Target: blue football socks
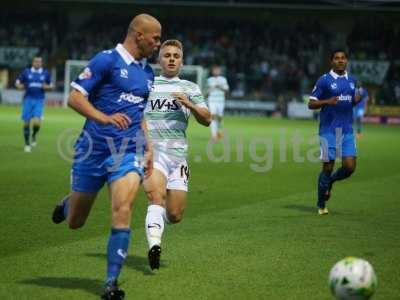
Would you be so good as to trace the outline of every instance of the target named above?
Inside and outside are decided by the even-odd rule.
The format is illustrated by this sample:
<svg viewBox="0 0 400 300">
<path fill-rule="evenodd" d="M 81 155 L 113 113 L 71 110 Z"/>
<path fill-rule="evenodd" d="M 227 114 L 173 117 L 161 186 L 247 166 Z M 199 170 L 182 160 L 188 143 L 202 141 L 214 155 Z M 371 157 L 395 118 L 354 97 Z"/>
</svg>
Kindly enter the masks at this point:
<svg viewBox="0 0 400 300">
<path fill-rule="evenodd" d="M 330 181 L 331 183 L 331 178 L 330 174 L 322 171 L 319 176 L 318 183 L 318 199 L 317 206 L 320 208 L 324 208 L 325 206 L 325 196 L 327 191 L 329 187 Z"/>
<path fill-rule="evenodd" d="M 40 129 L 40 126 L 36 125 L 33 125 L 33 129 L 32 138 L 35 142 L 36 139 L 36 135 Z"/>
<path fill-rule="evenodd" d="M 112 228 L 108 243 L 107 252 L 107 276 L 106 283 L 113 281 L 118 279 L 122 266 L 127 256 L 128 249 L 130 240 L 131 230 L 128 228 L 120 229 Z"/>
<path fill-rule="evenodd" d="M 30 144 L 30 127 L 28 126 L 25 127 L 24 125 L 23 130 L 24 137 L 25 143 L 25 145 L 29 146 Z"/>
</svg>

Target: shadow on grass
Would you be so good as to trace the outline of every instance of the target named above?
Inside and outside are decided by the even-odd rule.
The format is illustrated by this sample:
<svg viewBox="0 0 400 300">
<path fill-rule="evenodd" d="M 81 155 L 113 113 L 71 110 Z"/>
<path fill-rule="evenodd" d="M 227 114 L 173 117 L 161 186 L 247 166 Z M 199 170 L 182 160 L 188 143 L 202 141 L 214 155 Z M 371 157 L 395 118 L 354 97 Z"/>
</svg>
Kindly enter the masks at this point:
<svg viewBox="0 0 400 300">
<path fill-rule="evenodd" d="M 308 213 L 317 214 L 317 207 L 315 206 L 304 205 L 296 204 L 292 204 L 283 206 L 285 208 L 295 210 Z M 347 214 L 339 211 L 335 210 L 329 210 L 329 215 L 345 215 Z"/>
<path fill-rule="evenodd" d="M 73 277 L 36 277 L 38 278 L 25 279 L 18 282 L 21 284 L 32 285 L 36 285 L 38 286 L 56 288 L 74 290 L 80 290 L 85 291 L 94 295 L 99 296 L 102 290 L 103 286 L 103 282 L 99 280 L 83 278 Z"/>
<path fill-rule="evenodd" d="M 291 204 L 289 205 L 285 205 L 284 208 L 289 209 L 295 210 L 303 212 L 310 212 L 315 213 L 316 211 L 316 207 L 314 206 L 303 205 L 295 204 Z"/>
<path fill-rule="evenodd" d="M 156 274 L 150 270 L 147 257 L 135 256 L 128 256 L 125 262 L 124 266 L 130 268 L 131 268 L 143 273 L 145 275 L 151 276 Z M 106 262 L 106 255 L 102 253 L 88 253 L 87 256 L 92 257 L 100 258 Z M 165 263 L 161 259 L 160 264 L 160 268 L 165 268 L 167 267 Z"/>
</svg>

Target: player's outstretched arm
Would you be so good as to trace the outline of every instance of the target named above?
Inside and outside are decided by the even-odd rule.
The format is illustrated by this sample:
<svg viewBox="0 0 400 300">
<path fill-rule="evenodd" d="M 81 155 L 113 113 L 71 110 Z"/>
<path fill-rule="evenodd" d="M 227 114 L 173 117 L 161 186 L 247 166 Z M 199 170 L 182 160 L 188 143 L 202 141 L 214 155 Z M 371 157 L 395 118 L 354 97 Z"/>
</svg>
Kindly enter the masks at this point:
<svg viewBox="0 0 400 300">
<path fill-rule="evenodd" d="M 310 99 L 309 103 L 308 104 L 309 109 L 316 110 L 314 109 L 319 109 L 324 106 L 327 105 L 336 105 L 338 101 L 338 97 L 336 96 L 325 100 L 318 100 Z"/>
<path fill-rule="evenodd" d="M 181 93 L 172 93 L 173 97 L 182 105 L 183 105 L 189 109 L 194 116 L 197 122 L 203 125 L 208 127 L 210 125 L 211 121 L 211 115 L 208 109 L 204 107 L 197 106 L 192 102 L 191 102 L 185 94 Z"/>
<path fill-rule="evenodd" d="M 73 109 L 85 117 L 105 125 L 111 124 L 115 126 L 120 129 L 127 129 L 132 121 L 125 114 L 119 113 L 114 114 L 109 116 L 96 109 L 80 91 L 74 89 L 70 94 L 68 101 L 68 105 Z"/>
</svg>

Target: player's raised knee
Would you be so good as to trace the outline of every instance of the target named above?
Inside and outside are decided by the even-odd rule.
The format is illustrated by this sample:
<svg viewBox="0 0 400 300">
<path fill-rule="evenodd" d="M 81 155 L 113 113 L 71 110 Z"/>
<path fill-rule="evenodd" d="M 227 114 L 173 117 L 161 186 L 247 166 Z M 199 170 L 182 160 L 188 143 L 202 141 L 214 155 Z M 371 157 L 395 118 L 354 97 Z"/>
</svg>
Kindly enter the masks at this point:
<svg viewBox="0 0 400 300">
<path fill-rule="evenodd" d="M 181 222 L 181 221 L 183 218 L 183 211 L 172 211 L 167 213 L 168 221 L 171 223 L 175 224 Z"/>
</svg>

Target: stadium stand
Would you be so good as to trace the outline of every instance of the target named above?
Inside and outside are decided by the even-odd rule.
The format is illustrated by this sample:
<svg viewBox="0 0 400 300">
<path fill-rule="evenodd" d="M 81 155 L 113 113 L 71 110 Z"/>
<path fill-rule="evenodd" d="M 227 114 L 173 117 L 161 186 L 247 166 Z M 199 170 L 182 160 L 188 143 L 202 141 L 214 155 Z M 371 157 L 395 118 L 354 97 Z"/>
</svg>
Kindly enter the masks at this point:
<svg viewBox="0 0 400 300">
<path fill-rule="evenodd" d="M 302 99 L 302 95 L 308 93 L 321 72 L 327 68 L 326 55 L 329 50 L 336 45 L 344 45 L 348 48 L 351 59 L 376 60 L 384 60 L 390 63 L 386 79 L 378 92 L 380 104 L 400 104 L 400 66 L 397 51 L 400 45 L 400 33 L 399 26 L 382 17 L 361 16 L 353 22 L 349 22 L 349 17 L 344 18 L 345 26 L 335 33 L 324 21 L 317 11 L 306 18 L 295 16 L 292 20 L 280 22 L 281 11 L 277 11 L 277 16 L 245 21 L 239 19 L 223 17 L 216 15 L 185 17 L 166 14 L 161 16 L 164 26 L 163 38 L 180 38 L 185 46 L 185 64 L 197 64 L 207 67 L 216 62 L 224 67 L 231 89 L 231 98 L 273 101 L 284 98 L 283 102 Z M 113 13 L 88 13 L 88 17 L 78 25 L 73 22 L 72 12 L 64 16 L 49 13 L 35 19 L 28 11 L 10 14 L 2 13 L 0 35 L 0 46 L 37 47 L 51 65 L 57 67 L 59 85 L 61 89 L 64 63 L 65 59 L 88 59 L 96 51 L 113 47 L 122 38 L 129 16 L 121 12 L 117 19 Z"/>
</svg>

